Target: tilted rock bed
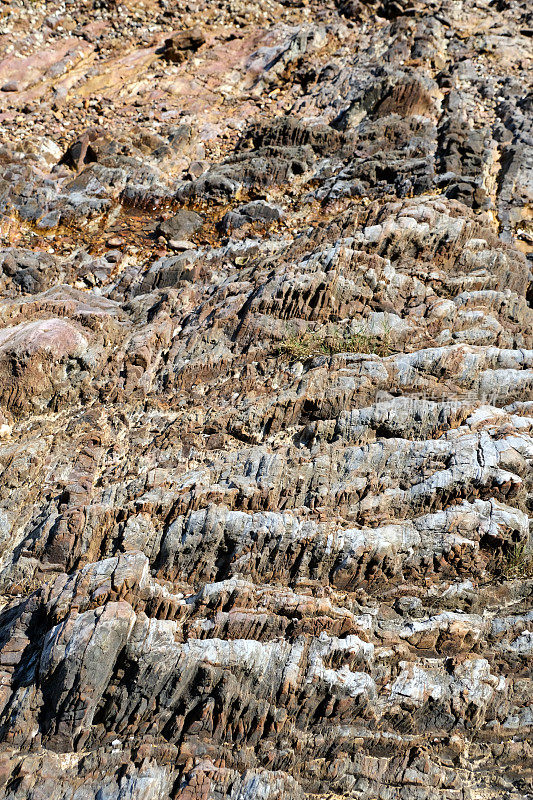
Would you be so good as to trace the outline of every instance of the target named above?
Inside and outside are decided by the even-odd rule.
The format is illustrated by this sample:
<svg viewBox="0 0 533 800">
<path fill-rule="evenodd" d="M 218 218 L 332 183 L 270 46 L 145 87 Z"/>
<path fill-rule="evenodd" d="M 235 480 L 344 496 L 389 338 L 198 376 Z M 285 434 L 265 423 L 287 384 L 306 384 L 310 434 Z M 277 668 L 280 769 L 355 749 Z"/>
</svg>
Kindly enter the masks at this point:
<svg viewBox="0 0 533 800">
<path fill-rule="evenodd" d="M 533 551 L 530 534 L 533 499 L 533 344 L 531 78 L 531 13 L 525 3 L 295 0 L 118 4 L 21 0 L 0 5 L 6 21 L 0 42 L 0 261 L 0 797 L 9 800 L 522 800 L 533 798 Z"/>
</svg>

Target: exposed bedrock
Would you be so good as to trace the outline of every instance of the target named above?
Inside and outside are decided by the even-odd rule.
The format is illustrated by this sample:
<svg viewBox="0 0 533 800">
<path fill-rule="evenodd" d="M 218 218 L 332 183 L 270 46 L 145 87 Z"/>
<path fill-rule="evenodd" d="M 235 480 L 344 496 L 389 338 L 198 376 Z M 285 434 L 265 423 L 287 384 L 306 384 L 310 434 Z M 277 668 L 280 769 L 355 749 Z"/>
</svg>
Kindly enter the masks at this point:
<svg viewBox="0 0 533 800">
<path fill-rule="evenodd" d="M 0 796 L 1 800 L 532 800 L 533 796 L 533 476 L 533 347 L 531 53 L 533 22 L 527 3 L 378 0 L 291 0 L 169 3 L 0 1 L 0 237 Z"/>
</svg>

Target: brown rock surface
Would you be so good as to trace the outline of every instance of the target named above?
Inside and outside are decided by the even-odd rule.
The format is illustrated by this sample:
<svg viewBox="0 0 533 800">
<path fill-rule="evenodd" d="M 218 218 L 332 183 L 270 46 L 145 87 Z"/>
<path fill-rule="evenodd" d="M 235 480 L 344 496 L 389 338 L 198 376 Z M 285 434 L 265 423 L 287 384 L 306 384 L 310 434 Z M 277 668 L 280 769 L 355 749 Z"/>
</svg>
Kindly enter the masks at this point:
<svg viewBox="0 0 533 800">
<path fill-rule="evenodd" d="M 530 534 L 533 499 L 533 366 L 531 12 L 525 2 L 249 0 L 0 1 L 0 799 L 9 800 L 529 800 L 533 797 L 533 551 Z"/>
</svg>

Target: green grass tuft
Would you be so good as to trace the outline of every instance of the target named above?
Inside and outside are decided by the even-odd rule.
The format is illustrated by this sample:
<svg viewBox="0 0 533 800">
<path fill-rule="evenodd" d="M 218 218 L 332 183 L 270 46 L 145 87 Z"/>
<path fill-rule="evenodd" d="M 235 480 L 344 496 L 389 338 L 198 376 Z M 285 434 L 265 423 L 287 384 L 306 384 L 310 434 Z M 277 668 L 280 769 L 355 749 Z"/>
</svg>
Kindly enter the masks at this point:
<svg viewBox="0 0 533 800">
<path fill-rule="evenodd" d="M 502 571 L 503 575 L 506 579 L 527 579 L 533 577 L 533 552 L 528 549 L 525 542 L 521 542 L 514 545 L 509 551 L 507 555 L 506 562 Z"/>
<path fill-rule="evenodd" d="M 340 333 L 336 331 L 332 333 L 312 332 L 290 335 L 277 346 L 277 354 L 288 356 L 291 361 L 304 361 L 315 356 L 324 355 L 332 355 L 336 353 L 366 353 L 387 356 L 391 351 L 388 331 L 381 338 L 369 334 L 363 330 L 352 333 Z"/>
</svg>

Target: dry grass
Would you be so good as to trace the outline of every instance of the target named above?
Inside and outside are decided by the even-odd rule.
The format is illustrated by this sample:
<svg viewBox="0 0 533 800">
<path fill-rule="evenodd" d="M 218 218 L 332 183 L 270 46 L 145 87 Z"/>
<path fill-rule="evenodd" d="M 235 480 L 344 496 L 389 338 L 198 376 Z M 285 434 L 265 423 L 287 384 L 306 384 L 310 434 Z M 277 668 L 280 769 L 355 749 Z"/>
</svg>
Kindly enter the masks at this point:
<svg viewBox="0 0 533 800">
<path fill-rule="evenodd" d="M 526 543 L 522 542 L 515 545 L 508 553 L 506 563 L 502 572 L 503 576 L 507 579 L 527 579 L 533 577 L 533 553 L 530 549 L 526 547 Z"/>
<path fill-rule="evenodd" d="M 364 329 L 354 333 L 342 334 L 336 331 L 332 333 L 310 332 L 289 335 L 285 340 L 281 342 L 277 349 L 277 354 L 288 356 L 291 361 L 304 361 L 315 356 L 324 355 L 328 356 L 337 353 L 366 353 L 384 356 L 389 355 L 391 351 L 388 331 L 381 338 L 368 334 Z"/>
</svg>

